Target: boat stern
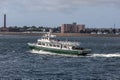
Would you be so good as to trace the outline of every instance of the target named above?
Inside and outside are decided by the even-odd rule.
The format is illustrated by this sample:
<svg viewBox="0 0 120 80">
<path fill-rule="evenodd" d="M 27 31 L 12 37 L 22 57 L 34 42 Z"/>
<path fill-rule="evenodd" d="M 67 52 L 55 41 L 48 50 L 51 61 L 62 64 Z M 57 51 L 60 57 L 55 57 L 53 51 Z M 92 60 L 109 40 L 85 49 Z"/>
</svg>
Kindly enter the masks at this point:
<svg viewBox="0 0 120 80">
<path fill-rule="evenodd" d="M 82 49 L 84 50 L 80 50 L 78 55 L 86 56 L 87 54 L 91 53 L 91 49 Z"/>
</svg>

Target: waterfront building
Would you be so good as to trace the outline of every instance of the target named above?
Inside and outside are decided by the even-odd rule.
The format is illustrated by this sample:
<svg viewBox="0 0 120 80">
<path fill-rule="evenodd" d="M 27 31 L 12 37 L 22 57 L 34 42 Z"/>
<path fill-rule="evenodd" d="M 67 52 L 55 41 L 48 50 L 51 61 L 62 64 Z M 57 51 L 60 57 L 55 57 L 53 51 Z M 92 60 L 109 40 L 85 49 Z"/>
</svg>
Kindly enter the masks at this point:
<svg viewBox="0 0 120 80">
<path fill-rule="evenodd" d="M 82 30 L 85 30 L 85 25 L 84 24 L 80 24 L 75 23 L 71 24 L 62 24 L 61 29 L 61 33 L 78 33 Z"/>
</svg>

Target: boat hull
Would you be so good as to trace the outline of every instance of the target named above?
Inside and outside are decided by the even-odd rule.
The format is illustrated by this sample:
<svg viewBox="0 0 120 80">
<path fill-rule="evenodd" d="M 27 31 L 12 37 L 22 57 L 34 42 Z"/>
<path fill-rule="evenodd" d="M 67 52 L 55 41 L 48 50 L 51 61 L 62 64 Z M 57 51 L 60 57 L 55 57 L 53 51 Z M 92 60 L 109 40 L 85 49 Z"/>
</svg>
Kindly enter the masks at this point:
<svg viewBox="0 0 120 80">
<path fill-rule="evenodd" d="M 54 53 L 58 54 L 62 54 L 75 55 L 80 55 L 84 56 L 92 51 L 90 49 L 78 50 L 68 50 L 60 49 L 52 48 L 44 47 L 33 45 L 29 45 L 29 47 L 31 50 L 35 50 L 40 51 L 40 50 Z"/>
</svg>

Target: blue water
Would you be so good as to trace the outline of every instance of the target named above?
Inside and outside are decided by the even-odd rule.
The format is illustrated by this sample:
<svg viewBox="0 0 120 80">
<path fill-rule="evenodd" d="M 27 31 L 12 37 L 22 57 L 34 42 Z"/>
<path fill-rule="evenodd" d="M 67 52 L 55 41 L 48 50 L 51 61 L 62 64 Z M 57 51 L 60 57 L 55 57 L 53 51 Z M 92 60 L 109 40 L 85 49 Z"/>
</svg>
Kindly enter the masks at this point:
<svg viewBox="0 0 120 80">
<path fill-rule="evenodd" d="M 107 38 L 103 37 L 59 37 L 56 37 L 61 40 L 65 40 L 67 39 L 71 41 L 79 41 L 81 42 L 81 46 L 84 47 L 92 49 L 92 53 L 90 55 L 86 56 L 74 57 L 70 56 L 50 55 L 46 55 L 35 53 L 31 53 L 27 44 L 29 42 L 36 42 L 36 40 L 40 37 L 38 36 L 17 36 L 1 35 L 0 38 L 0 80 L 120 80 L 120 38 L 118 37 L 111 37 Z"/>
</svg>

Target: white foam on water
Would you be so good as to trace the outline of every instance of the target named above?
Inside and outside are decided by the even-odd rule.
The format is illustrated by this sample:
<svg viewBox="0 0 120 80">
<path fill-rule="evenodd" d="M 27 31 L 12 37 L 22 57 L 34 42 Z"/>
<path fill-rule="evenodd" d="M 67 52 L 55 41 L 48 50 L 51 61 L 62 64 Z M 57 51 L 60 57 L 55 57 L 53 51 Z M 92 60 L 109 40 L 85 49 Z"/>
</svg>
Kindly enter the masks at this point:
<svg viewBox="0 0 120 80">
<path fill-rule="evenodd" d="M 32 53 L 43 54 L 52 54 L 50 52 L 46 52 L 41 50 L 40 51 L 34 50 L 29 51 Z"/>
<path fill-rule="evenodd" d="M 95 53 L 97 54 L 91 54 L 90 57 L 120 57 L 120 53 L 116 53 L 106 54 L 99 54 Z"/>
</svg>

